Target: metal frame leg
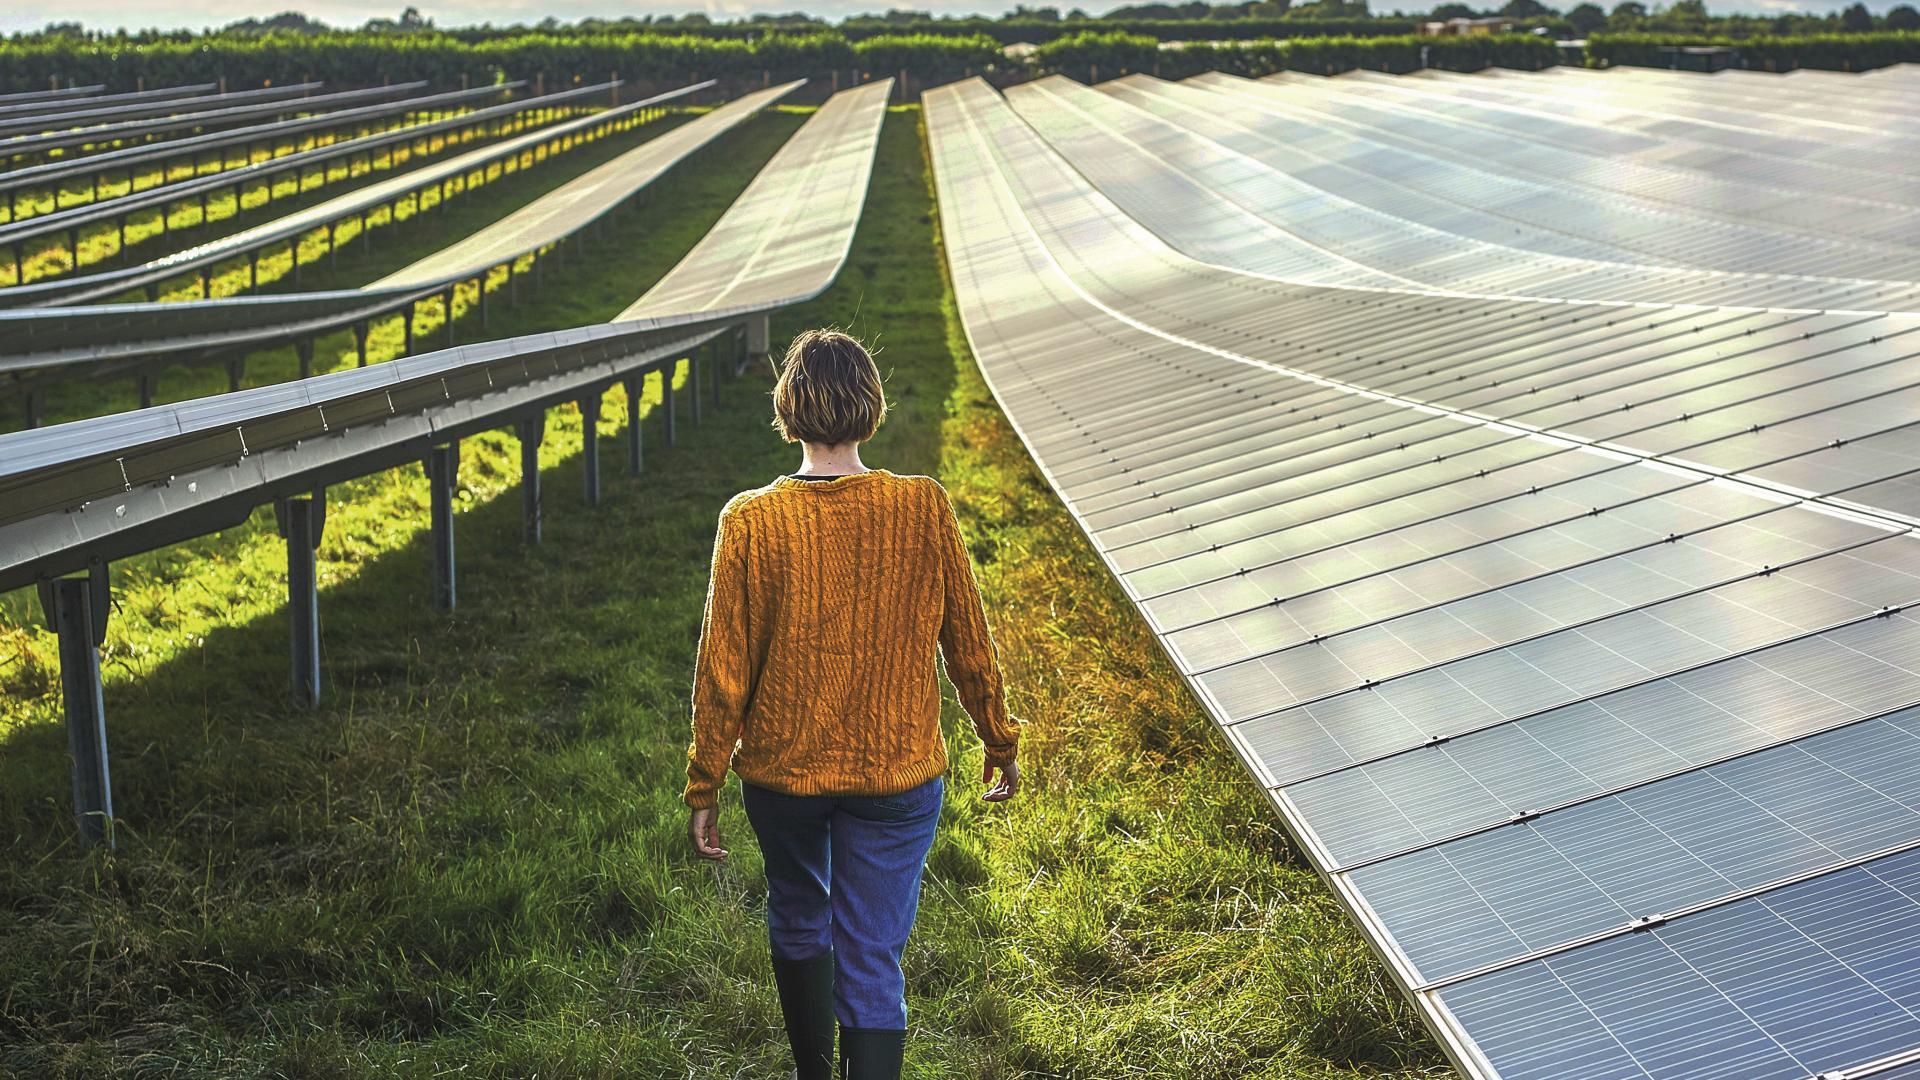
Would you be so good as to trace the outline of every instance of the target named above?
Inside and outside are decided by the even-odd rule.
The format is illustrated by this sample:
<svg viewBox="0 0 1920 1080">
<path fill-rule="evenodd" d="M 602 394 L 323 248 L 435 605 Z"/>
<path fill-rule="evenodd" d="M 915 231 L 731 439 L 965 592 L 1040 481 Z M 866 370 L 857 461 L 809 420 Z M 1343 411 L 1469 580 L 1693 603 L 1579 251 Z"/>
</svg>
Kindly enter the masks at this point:
<svg viewBox="0 0 1920 1080">
<path fill-rule="evenodd" d="M 41 601 L 50 624 L 58 635 L 63 704 L 72 766 L 71 775 L 76 825 L 83 841 L 114 847 L 112 805 L 98 648 L 103 641 L 108 617 L 109 583 L 105 564 L 95 563 L 86 578 L 65 578 L 41 583 Z"/>
<path fill-rule="evenodd" d="M 761 315 L 748 319 L 745 324 L 746 338 L 746 350 L 750 358 L 757 357 L 770 356 L 770 316 Z"/>
<path fill-rule="evenodd" d="M 601 414 L 603 401 L 599 390 L 580 399 L 579 406 L 582 416 L 582 450 L 585 502 L 590 507 L 599 507 L 602 499 L 600 463 L 599 459 L 597 430 Z"/>
<path fill-rule="evenodd" d="M 433 562 L 431 594 L 434 608 L 449 612 L 455 609 L 457 580 L 455 553 L 455 535 L 452 505 L 456 489 L 459 464 L 459 442 L 455 441 L 445 446 L 432 447 L 426 462 L 430 487 L 430 515 Z"/>
<path fill-rule="evenodd" d="M 520 420 L 516 426 L 521 452 L 523 502 L 523 541 L 530 544 L 540 544 L 542 536 L 542 517 L 541 490 L 538 452 L 545 435 L 545 412 L 541 411 Z"/>
<path fill-rule="evenodd" d="M 693 425 L 700 425 L 702 418 L 702 382 L 704 365 L 701 351 L 697 349 L 690 353 L 686 359 L 689 367 L 688 392 L 690 419 Z"/>
<path fill-rule="evenodd" d="M 626 435 L 628 454 L 628 471 L 630 475 L 639 476 L 644 467 L 643 436 L 640 408 L 645 379 L 642 375 L 628 378 L 624 381 L 626 393 L 627 426 Z"/>
<path fill-rule="evenodd" d="M 677 436 L 676 423 L 675 395 L 673 387 L 673 380 L 677 370 L 678 363 L 677 360 L 666 363 L 661 370 L 663 389 L 663 445 L 670 447 L 675 445 Z"/>
<path fill-rule="evenodd" d="M 319 620 L 317 589 L 316 552 L 324 529 L 325 517 L 324 489 L 309 496 L 282 499 L 275 504 L 279 533 L 287 542 L 289 605 L 291 628 L 291 685 L 295 702 L 306 707 L 317 706 L 321 693 Z"/>
</svg>

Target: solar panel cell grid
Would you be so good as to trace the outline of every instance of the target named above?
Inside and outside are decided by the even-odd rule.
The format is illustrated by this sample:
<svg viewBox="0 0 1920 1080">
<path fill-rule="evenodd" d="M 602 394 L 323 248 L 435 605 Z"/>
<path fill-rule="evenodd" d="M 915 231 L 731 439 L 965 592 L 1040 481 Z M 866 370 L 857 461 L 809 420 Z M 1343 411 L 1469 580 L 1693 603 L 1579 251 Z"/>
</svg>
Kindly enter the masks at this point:
<svg viewBox="0 0 1920 1080">
<path fill-rule="evenodd" d="M 1908 613 L 1920 575 L 1909 525 L 1917 415 L 1910 381 L 1912 270 L 1920 189 L 1906 175 L 1886 98 L 1809 110 L 1770 85 L 1744 113 L 1677 75 L 1637 82 L 1571 74 L 1541 77 L 1117 81 L 1089 91 L 1054 79 L 997 95 L 977 83 L 930 92 L 927 107 L 949 256 L 975 355 L 1032 450 L 1225 731 L 1471 1073 L 1507 1076 L 1809 1076 L 1920 1047 L 1902 1006 L 1759 923 L 1762 956 L 1714 956 L 1707 931 L 1817 882 L 1855 881 L 1858 861 L 1913 841 L 1920 644 Z M 1858 941 L 1905 933 L 1897 921 L 1854 921 Z M 1477 294 L 1420 293 L 1408 280 Z"/>
</svg>

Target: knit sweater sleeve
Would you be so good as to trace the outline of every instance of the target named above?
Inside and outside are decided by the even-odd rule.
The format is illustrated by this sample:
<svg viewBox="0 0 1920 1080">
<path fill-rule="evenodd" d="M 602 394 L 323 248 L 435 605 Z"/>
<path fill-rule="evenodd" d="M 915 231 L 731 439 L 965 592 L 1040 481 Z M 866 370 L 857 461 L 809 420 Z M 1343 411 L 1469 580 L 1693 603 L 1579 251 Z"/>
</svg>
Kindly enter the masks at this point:
<svg viewBox="0 0 1920 1080">
<path fill-rule="evenodd" d="M 985 747 L 987 763 L 999 768 L 1015 759 L 1019 727 L 1007 712 L 997 653 L 985 615 L 983 603 L 949 494 L 936 484 L 939 545 L 945 609 L 939 639 L 948 674 Z"/>
<path fill-rule="evenodd" d="M 745 589 L 747 574 L 747 540 L 745 524 L 730 503 L 720 516 L 712 560 L 709 588 L 697 650 L 692 705 L 692 741 L 688 751 L 687 782 L 682 801 L 696 809 L 715 806 L 742 731 L 753 680 L 749 654 L 749 611 Z"/>
</svg>

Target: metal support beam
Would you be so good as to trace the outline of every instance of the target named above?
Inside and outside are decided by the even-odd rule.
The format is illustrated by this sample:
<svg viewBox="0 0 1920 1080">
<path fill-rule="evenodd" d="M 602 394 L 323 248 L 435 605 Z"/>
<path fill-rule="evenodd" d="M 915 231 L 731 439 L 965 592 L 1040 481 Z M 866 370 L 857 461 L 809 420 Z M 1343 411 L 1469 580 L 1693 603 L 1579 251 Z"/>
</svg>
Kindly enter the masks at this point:
<svg viewBox="0 0 1920 1080">
<path fill-rule="evenodd" d="M 300 338 L 295 341 L 295 349 L 299 365 L 299 374 L 302 379 L 309 378 L 313 373 L 313 363 L 315 347 L 313 338 Z"/>
<path fill-rule="evenodd" d="M 149 408 L 153 406 L 156 389 L 157 375 L 154 371 L 149 370 L 140 372 L 136 377 L 140 404 L 140 408 Z"/>
<path fill-rule="evenodd" d="M 43 391 L 38 387 L 30 387 L 24 395 L 25 423 L 28 428 L 37 428 L 41 425 L 42 415 Z"/>
<path fill-rule="evenodd" d="M 228 376 L 229 392 L 237 392 L 240 388 L 244 378 L 245 360 L 244 355 L 229 360 L 226 365 Z"/>
<path fill-rule="evenodd" d="M 663 437 L 663 445 L 670 447 L 676 444 L 676 425 L 675 394 L 673 384 L 678 364 L 677 359 L 667 361 L 661 368 L 662 387 Z"/>
<path fill-rule="evenodd" d="M 545 411 L 541 410 L 519 420 L 516 425 L 521 454 L 523 504 L 523 541 L 532 544 L 540 543 L 542 532 L 542 516 L 541 491 L 538 452 L 545 433 Z"/>
<path fill-rule="evenodd" d="M 626 392 L 628 468 L 629 475 L 638 476 L 643 471 L 644 461 L 641 416 L 641 402 L 645 380 L 644 375 L 627 377 L 624 383 Z"/>
<path fill-rule="evenodd" d="M 433 555 L 432 601 L 435 608 L 444 611 L 454 610 L 456 603 L 456 585 L 455 538 L 452 506 L 457 487 L 459 460 L 459 444 L 457 440 L 447 445 L 434 447 L 429 452 L 427 465 L 430 487 L 431 540 Z"/>
<path fill-rule="evenodd" d="M 578 404 L 582 415 L 582 447 L 585 502 L 590 507 L 598 507 L 601 503 L 601 473 L 599 460 L 597 431 L 602 410 L 602 390 L 597 389 L 581 398 Z"/>
<path fill-rule="evenodd" d="M 483 271 L 475 280 L 477 292 L 477 306 L 480 326 L 484 331 L 489 325 L 489 309 L 487 297 L 487 272 Z"/>
<path fill-rule="evenodd" d="M 404 355 L 412 355 L 415 350 L 415 332 L 414 325 L 417 314 L 417 301 L 408 303 L 404 310 L 403 321 Z"/>
<path fill-rule="evenodd" d="M 748 319 L 745 324 L 747 352 L 750 358 L 766 357 L 770 355 L 770 316 L 760 315 Z"/>
<path fill-rule="evenodd" d="M 689 376 L 687 383 L 690 418 L 693 425 L 699 425 L 702 418 L 702 379 L 704 366 L 702 351 L 696 348 L 687 357 Z"/>
<path fill-rule="evenodd" d="M 352 330 L 355 341 L 358 366 L 363 367 L 367 366 L 369 358 L 368 353 L 368 344 L 370 332 L 370 324 L 364 321 L 353 323 Z"/>
<path fill-rule="evenodd" d="M 450 348 L 454 347 L 454 308 L 455 290 L 454 286 L 448 286 L 443 294 L 445 347 Z"/>
<path fill-rule="evenodd" d="M 106 564 L 95 562 L 85 578 L 61 578 L 40 584 L 40 596 L 44 612 L 58 637 L 63 702 L 70 752 L 75 821 L 82 839 L 88 843 L 104 842 L 110 851 L 114 847 L 110 775 L 108 764 L 98 647 L 103 642 L 109 607 L 109 584 Z"/>
<path fill-rule="evenodd" d="M 316 560 L 315 555 L 324 529 L 325 515 L 324 489 L 312 495 L 278 500 L 275 505 L 278 532 L 287 542 L 289 609 L 291 625 L 291 685 L 295 703 L 308 707 L 317 706 L 321 692 L 320 657 Z"/>
</svg>

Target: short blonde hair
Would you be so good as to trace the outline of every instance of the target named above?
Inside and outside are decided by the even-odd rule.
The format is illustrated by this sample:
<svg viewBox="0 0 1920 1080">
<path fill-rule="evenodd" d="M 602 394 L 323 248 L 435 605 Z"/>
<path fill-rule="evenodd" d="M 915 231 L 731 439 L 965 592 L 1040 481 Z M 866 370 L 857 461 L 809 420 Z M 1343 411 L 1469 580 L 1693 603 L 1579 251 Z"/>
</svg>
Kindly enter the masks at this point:
<svg viewBox="0 0 1920 1080">
<path fill-rule="evenodd" d="M 773 392 L 774 410 L 773 426 L 785 441 L 833 445 L 870 440 L 886 416 L 887 408 L 877 364 L 857 339 L 834 329 L 812 329 L 797 335 L 784 355 Z"/>
</svg>

